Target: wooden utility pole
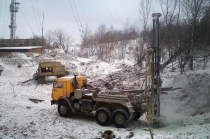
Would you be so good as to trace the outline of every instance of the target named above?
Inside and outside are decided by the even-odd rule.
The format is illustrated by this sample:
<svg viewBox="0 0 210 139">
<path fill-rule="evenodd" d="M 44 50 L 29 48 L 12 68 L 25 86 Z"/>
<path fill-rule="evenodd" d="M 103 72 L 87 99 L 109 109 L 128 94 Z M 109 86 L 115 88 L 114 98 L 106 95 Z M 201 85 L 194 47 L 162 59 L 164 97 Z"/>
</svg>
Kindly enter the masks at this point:
<svg viewBox="0 0 210 139">
<path fill-rule="evenodd" d="M 43 12 L 43 16 L 42 27 L 42 52 L 43 54 L 44 47 L 43 44 L 44 46 L 43 39 L 43 30 L 44 18 L 44 14 Z"/>
</svg>

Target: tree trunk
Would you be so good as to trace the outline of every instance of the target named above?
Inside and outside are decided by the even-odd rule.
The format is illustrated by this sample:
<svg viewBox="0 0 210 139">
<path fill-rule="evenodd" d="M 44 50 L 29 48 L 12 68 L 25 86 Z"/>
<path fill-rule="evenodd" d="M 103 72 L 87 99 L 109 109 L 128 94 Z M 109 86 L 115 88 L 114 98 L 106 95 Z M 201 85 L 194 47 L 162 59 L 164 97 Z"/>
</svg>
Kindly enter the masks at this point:
<svg viewBox="0 0 210 139">
<path fill-rule="evenodd" d="M 207 56 L 204 60 L 203 66 L 203 70 L 205 70 L 207 65 L 208 59 L 208 58 Z"/>
</svg>

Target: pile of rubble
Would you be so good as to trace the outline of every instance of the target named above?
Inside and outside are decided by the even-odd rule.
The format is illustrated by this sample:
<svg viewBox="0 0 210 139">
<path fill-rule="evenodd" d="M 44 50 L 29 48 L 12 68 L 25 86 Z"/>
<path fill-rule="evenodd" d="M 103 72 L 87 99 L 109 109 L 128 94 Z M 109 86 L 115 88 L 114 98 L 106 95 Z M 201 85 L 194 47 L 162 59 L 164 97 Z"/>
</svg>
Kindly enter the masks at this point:
<svg viewBox="0 0 210 139">
<path fill-rule="evenodd" d="M 21 63 L 22 64 L 31 63 L 32 61 L 32 57 L 30 55 L 28 56 L 25 54 L 16 52 L 12 52 L 14 53 L 11 53 L 8 55 L 1 58 L 2 62 L 3 62 L 7 65 L 17 65 Z"/>
<path fill-rule="evenodd" d="M 122 90 L 127 89 L 138 89 L 142 88 L 142 87 L 144 80 L 144 74 L 140 74 L 139 69 L 139 67 L 135 66 L 130 66 L 123 64 L 122 64 L 117 68 L 119 69 L 123 69 L 109 74 L 104 78 L 100 78 L 100 75 L 92 77 L 90 77 L 91 81 L 91 82 L 88 83 L 92 85 L 97 87 L 109 89 L 109 90 L 114 89 L 118 89 Z"/>
</svg>

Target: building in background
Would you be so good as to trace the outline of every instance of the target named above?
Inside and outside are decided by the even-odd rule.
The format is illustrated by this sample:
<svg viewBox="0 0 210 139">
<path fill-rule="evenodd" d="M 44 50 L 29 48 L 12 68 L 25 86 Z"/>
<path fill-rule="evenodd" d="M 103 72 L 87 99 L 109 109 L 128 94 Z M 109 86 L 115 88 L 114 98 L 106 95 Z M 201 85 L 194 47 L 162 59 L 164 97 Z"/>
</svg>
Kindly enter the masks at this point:
<svg viewBox="0 0 210 139">
<path fill-rule="evenodd" d="M 41 41 L 43 40 L 39 38 L 35 39 L 0 39 L 0 56 L 5 56 L 11 53 L 11 52 L 15 52 L 30 53 L 36 53 L 41 54 L 43 51 L 43 44 L 45 44 L 45 40 Z"/>
</svg>

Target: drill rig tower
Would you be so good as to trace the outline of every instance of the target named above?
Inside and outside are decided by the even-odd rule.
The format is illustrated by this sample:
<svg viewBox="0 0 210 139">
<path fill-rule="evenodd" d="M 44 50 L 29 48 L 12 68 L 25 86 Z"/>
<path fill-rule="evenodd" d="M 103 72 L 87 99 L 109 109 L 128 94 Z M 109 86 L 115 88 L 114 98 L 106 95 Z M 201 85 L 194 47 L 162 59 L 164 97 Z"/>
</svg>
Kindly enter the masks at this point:
<svg viewBox="0 0 210 139">
<path fill-rule="evenodd" d="M 11 3 L 9 7 L 10 8 L 11 20 L 11 24 L 9 25 L 10 31 L 10 39 L 15 39 L 16 24 L 16 12 L 18 12 L 18 8 L 19 10 L 18 5 L 21 3 L 17 2 L 15 1 L 17 0 L 11 0 Z"/>
</svg>

